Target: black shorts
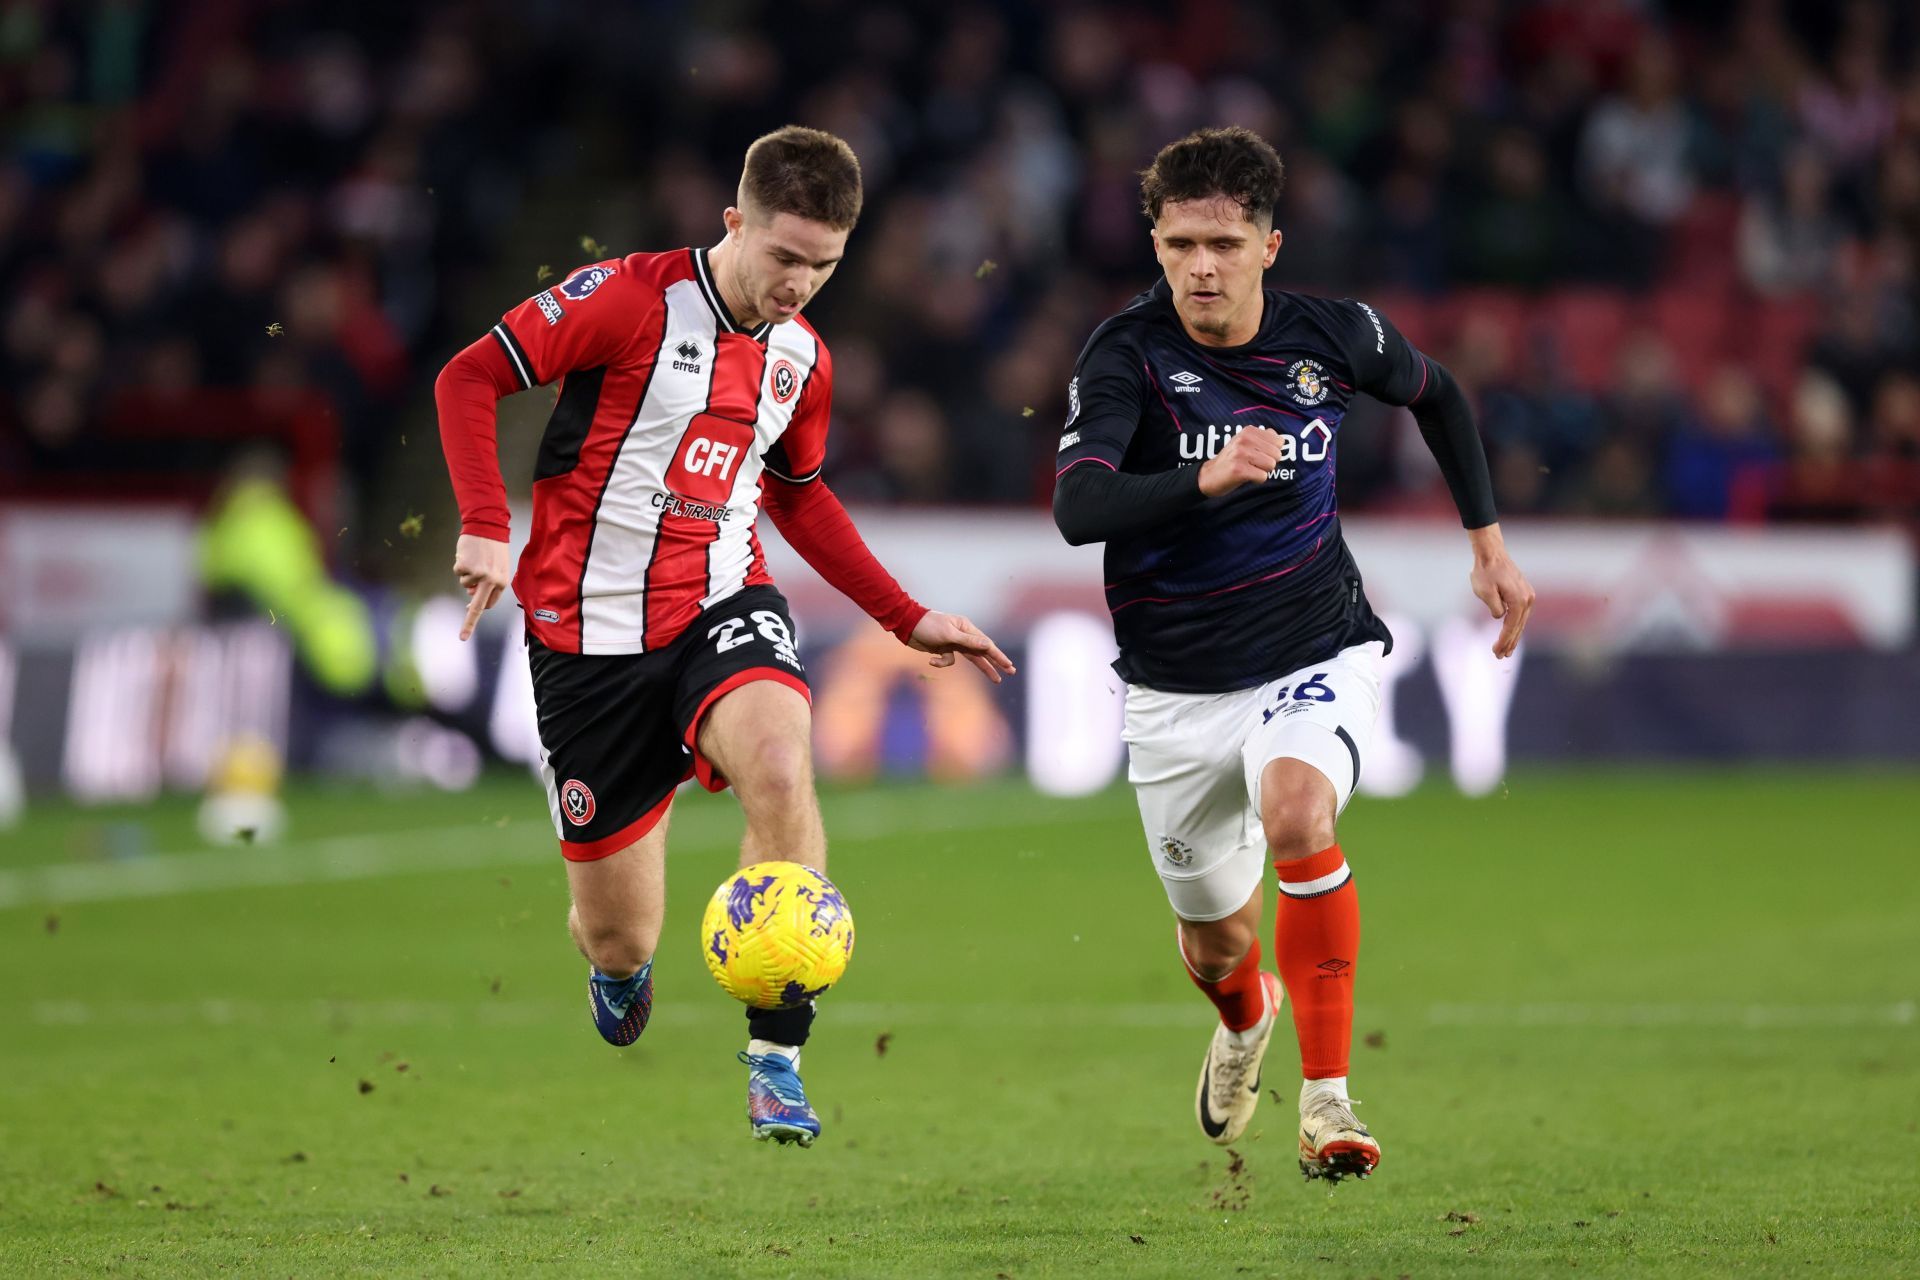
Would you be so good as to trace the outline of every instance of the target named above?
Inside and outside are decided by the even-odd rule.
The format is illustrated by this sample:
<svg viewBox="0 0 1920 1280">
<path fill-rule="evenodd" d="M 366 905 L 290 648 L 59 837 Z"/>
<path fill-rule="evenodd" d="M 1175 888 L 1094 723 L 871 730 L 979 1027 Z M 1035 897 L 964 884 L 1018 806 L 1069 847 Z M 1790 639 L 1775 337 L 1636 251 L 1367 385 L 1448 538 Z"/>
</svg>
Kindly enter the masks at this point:
<svg viewBox="0 0 1920 1280">
<path fill-rule="evenodd" d="M 810 698 L 786 600 L 773 586 L 748 587 L 702 612 L 673 643 L 660 650 L 633 655 L 585 655 L 554 651 L 528 636 L 545 786 L 564 857 L 580 862 L 605 857 L 641 838 L 663 818 L 679 785 L 691 776 L 712 792 L 728 784 L 698 752 L 697 733 L 705 712 L 722 695 L 752 681 L 769 680 L 790 686 Z"/>
</svg>

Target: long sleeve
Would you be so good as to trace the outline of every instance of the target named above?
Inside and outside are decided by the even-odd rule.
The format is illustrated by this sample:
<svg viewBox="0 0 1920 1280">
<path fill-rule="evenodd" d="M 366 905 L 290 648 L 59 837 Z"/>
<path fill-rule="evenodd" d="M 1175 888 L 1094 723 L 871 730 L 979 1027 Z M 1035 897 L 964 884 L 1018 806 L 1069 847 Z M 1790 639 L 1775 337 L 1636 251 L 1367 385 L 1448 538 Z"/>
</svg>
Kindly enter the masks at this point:
<svg viewBox="0 0 1920 1280">
<path fill-rule="evenodd" d="M 520 382 L 500 344 L 490 336 L 470 344 L 448 363 L 435 381 L 435 395 L 442 447 L 461 516 L 461 533 L 505 541 L 510 536 L 506 491 L 497 460 L 497 405 L 500 398 L 520 389 Z"/>
<path fill-rule="evenodd" d="M 1134 474 L 1116 471 L 1097 458 L 1086 458 L 1062 470 L 1056 480 L 1053 502 L 1054 522 L 1070 545 L 1112 540 L 1146 530 L 1200 504 L 1203 496 L 1199 487 L 1199 467 L 1185 467 L 1149 474 Z"/>
<path fill-rule="evenodd" d="M 1449 488 L 1465 528 L 1474 529 L 1493 524 L 1498 519 L 1486 456 L 1466 397 L 1446 368 L 1411 345 L 1386 317 L 1367 304 L 1349 300 L 1336 304 L 1335 314 L 1359 388 L 1388 405 L 1408 406 Z"/>
<path fill-rule="evenodd" d="M 823 580 L 859 605 L 882 626 L 905 644 L 928 609 L 913 599 L 871 553 L 837 496 L 818 478 L 796 484 L 768 472 L 764 479 L 763 507 L 782 535 Z"/>
<path fill-rule="evenodd" d="M 1466 529 L 1478 529 L 1495 523 L 1498 518 L 1486 455 L 1466 397 L 1445 367 L 1422 354 L 1427 382 L 1408 406 L 1443 475 Z"/>
</svg>

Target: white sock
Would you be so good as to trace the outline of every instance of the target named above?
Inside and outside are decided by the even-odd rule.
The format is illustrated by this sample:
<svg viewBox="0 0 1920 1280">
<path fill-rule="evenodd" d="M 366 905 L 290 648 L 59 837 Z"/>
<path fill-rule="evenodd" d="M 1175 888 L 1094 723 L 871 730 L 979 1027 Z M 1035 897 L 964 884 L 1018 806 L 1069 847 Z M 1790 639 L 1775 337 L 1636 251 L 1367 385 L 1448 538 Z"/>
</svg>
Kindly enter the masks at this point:
<svg viewBox="0 0 1920 1280">
<path fill-rule="evenodd" d="M 753 1056 L 777 1055 L 786 1058 L 797 1071 L 799 1065 L 801 1048 L 760 1039 L 750 1039 L 748 1053 Z"/>
<path fill-rule="evenodd" d="M 1333 1077 L 1321 1079 L 1304 1080 L 1300 1096 L 1300 1108 L 1303 1113 L 1309 1109 L 1309 1104 L 1328 1097 L 1336 1098 L 1344 1102 L 1349 1100 L 1347 1077 Z"/>
<path fill-rule="evenodd" d="M 1249 1048 L 1258 1043 L 1261 1037 L 1267 1034 L 1274 1014 L 1273 1008 L 1269 1007 L 1259 1022 L 1244 1030 L 1236 1031 L 1230 1028 L 1224 1028 L 1231 1044 L 1236 1048 Z"/>
</svg>

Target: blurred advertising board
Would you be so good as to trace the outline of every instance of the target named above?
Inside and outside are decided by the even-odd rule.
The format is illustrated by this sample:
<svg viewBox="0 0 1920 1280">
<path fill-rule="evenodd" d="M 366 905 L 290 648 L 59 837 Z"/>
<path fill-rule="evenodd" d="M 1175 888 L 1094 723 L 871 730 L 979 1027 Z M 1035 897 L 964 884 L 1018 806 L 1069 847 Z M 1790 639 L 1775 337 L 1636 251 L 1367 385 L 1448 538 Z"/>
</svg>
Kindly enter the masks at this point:
<svg viewBox="0 0 1920 1280">
<path fill-rule="evenodd" d="M 180 624 L 191 621 L 196 597 L 195 520 L 188 509 L 173 505 L 96 507 L 67 504 L 0 503 L 0 635 L 16 641 L 64 643 L 98 627 Z"/>
<path fill-rule="evenodd" d="M 1670 760 L 1920 761 L 1914 551 L 1903 533 L 1879 530 L 1711 528 L 1648 524 L 1511 524 L 1506 537 L 1541 598 L 1520 655 L 1497 663 L 1488 652 L 1495 626 L 1467 588 L 1467 543 L 1455 527 L 1430 522 L 1354 519 L 1346 525 L 1371 598 L 1396 635 L 1380 722 L 1363 771 L 1362 789 L 1392 795 L 1441 777 L 1474 794 L 1498 789 L 1509 761 Z M 540 753 L 516 610 L 496 608 L 472 644 L 457 641 L 461 603 L 451 595 L 378 606 L 384 673 L 379 685 L 350 700 L 324 694 L 304 675 L 291 637 L 265 620 L 195 621 L 191 525 L 145 513 L 42 513 L 20 534 L 16 515 L 0 516 L 10 608 L 0 646 L 0 787 L 110 801 L 203 786 L 232 741 L 266 742 L 294 770 L 461 786 L 491 757 L 532 766 Z M 1022 674 L 996 687 L 965 667 L 940 672 L 878 630 L 764 529 L 768 562 L 791 600 L 815 695 L 816 751 L 822 777 L 853 780 L 892 775 L 966 778 L 1018 769 L 1045 791 L 1070 795 L 1113 784 L 1125 769 L 1113 645 L 1101 595 L 1101 551 L 1064 545 L 1044 513 L 866 512 L 857 520 L 878 555 L 926 603 L 972 617 L 1016 657 Z"/>
<path fill-rule="evenodd" d="M 1912 643 L 1915 625 L 1915 558 L 1908 537 L 1898 530 L 1743 528 L 1646 523 L 1555 522 L 1504 524 L 1505 540 L 1541 598 L 1527 633 L 1534 646 L 1608 652 L 1815 647 L 1898 649 Z M 1104 616 L 1100 548 L 1066 546 L 1044 513 L 975 514 L 866 512 L 859 526 L 876 553 L 923 599 L 1016 635 L 1043 614 L 1067 607 Z M 1469 553 L 1460 530 L 1437 522 L 1353 517 L 1342 522 L 1375 608 L 1431 630 L 1450 620 L 1485 615 L 1468 590 Z M 854 608 L 813 577 L 775 534 L 765 537 L 769 565 L 806 623 L 826 628 L 848 625 Z"/>
</svg>

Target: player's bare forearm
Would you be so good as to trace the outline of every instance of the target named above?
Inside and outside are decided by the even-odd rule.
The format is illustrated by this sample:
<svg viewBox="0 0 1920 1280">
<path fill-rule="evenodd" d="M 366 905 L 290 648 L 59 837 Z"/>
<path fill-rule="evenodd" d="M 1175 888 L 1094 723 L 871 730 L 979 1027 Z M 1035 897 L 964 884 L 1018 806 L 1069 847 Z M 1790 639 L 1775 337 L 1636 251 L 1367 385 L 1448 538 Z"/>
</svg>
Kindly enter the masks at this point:
<svg viewBox="0 0 1920 1280">
<path fill-rule="evenodd" d="M 1505 659 L 1515 652 L 1536 599 L 1535 592 L 1507 551 L 1498 522 L 1467 530 L 1473 556 L 1470 584 L 1474 593 L 1488 608 L 1491 616 L 1504 622 L 1493 648 L 1495 657 Z"/>
</svg>

